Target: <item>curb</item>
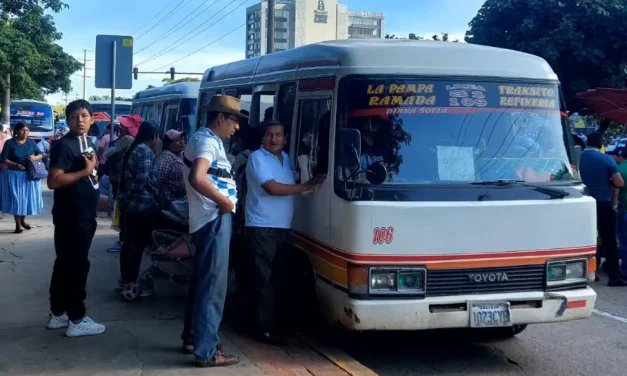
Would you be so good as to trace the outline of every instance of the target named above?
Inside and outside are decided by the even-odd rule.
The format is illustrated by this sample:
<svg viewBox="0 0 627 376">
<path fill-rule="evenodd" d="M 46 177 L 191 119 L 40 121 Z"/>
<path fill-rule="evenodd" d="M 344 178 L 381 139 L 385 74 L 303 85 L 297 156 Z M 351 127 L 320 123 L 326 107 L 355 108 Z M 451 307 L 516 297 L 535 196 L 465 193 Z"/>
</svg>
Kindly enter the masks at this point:
<svg viewBox="0 0 627 376">
<path fill-rule="evenodd" d="M 334 347 L 323 345 L 305 337 L 301 337 L 301 339 L 316 351 L 337 366 L 352 376 L 379 376 L 374 371 L 368 368 L 343 351 Z"/>
</svg>

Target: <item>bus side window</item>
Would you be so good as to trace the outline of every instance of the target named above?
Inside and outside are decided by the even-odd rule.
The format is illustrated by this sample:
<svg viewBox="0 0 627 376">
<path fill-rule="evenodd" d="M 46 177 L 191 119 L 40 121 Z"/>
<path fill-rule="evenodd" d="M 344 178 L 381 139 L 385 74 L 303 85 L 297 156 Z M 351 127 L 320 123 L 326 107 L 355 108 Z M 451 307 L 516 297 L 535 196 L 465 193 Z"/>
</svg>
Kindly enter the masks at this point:
<svg viewBox="0 0 627 376">
<path fill-rule="evenodd" d="M 313 175 L 324 174 L 328 173 L 329 149 L 330 116 L 331 104 L 331 97 L 326 98 L 306 99 L 301 99 L 299 105 L 298 130 L 296 141 L 297 148 L 296 153 L 296 169 L 299 173 L 300 182 L 303 183 L 309 180 Z"/>
<path fill-rule="evenodd" d="M 296 99 L 296 84 L 293 83 L 282 84 L 279 90 L 278 101 L 276 112 L 276 119 L 284 126 L 286 138 L 288 141 L 284 150 L 288 155 L 290 148 L 290 136 L 293 128 L 292 125 Z"/>
<path fill-rule="evenodd" d="M 197 124 L 195 124 L 195 131 L 203 127 L 207 126 L 206 122 L 207 120 L 205 106 L 208 105 L 211 98 L 216 95 L 216 91 L 207 91 L 202 93 L 200 96 L 200 102 L 198 106 L 199 115 L 197 120 Z"/>
</svg>

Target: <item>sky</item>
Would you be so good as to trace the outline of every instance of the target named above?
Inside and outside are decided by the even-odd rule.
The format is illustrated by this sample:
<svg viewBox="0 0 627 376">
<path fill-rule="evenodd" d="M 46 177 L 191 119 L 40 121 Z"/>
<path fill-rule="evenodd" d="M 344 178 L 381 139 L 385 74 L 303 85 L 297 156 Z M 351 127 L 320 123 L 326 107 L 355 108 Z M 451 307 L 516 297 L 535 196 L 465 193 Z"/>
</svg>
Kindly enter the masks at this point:
<svg viewBox="0 0 627 376">
<path fill-rule="evenodd" d="M 95 42 L 97 34 L 130 35 L 134 37 L 134 53 L 133 64 L 138 66 L 140 72 L 159 70 L 165 72 L 173 65 L 178 72 L 202 72 L 211 67 L 245 58 L 245 34 L 246 8 L 259 2 L 259 0 L 64 0 L 70 8 L 53 15 L 58 31 L 64 35 L 59 42 L 65 51 L 82 62 L 87 49 L 86 96 L 110 94 L 110 90 L 95 88 L 93 76 Z M 351 10 L 383 13 L 385 17 L 384 32 L 398 36 L 406 36 L 411 33 L 426 37 L 448 31 L 452 38 L 462 40 L 470 22 L 485 0 L 416 0 L 412 1 L 350 0 L 339 0 Z M 168 78 L 169 74 L 140 74 L 130 90 L 116 90 L 116 96 L 129 97 L 150 85 L 161 86 L 163 78 Z M 72 91 L 66 99 L 71 100 L 82 97 L 83 85 L 82 70 L 72 76 Z M 52 105 L 63 103 L 65 98 L 61 92 L 46 97 Z"/>
</svg>

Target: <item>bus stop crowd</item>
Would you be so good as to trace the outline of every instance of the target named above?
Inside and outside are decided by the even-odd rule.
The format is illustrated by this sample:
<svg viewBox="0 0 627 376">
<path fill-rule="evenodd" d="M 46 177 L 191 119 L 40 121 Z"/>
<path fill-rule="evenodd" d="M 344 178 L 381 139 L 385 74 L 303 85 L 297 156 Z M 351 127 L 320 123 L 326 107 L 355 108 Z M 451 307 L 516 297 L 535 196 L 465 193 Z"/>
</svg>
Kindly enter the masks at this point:
<svg viewBox="0 0 627 376">
<path fill-rule="evenodd" d="M 597 268 L 602 267 L 609 275 L 608 286 L 625 286 L 625 280 L 627 276 L 627 184 L 627 145 L 619 144 L 614 150 L 606 153 L 602 152 L 603 144 L 603 129 L 589 135 L 586 140 L 586 148 L 581 154 L 579 168 L 582 181 L 586 185 L 588 192 L 596 201 L 597 229 L 600 245 L 597 252 Z M 600 264 L 604 256 L 605 262 Z"/>
<path fill-rule="evenodd" d="M 286 127 L 272 119 L 272 108 L 268 109 L 261 131 L 248 126 L 248 112 L 242 109 L 238 98 L 217 94 L 201 109 L 207 121 L 190 138 L 175 126 L 163 132 L 156 124 L 135 114 L 118 118 L 120 130 L 103 142 L 97 150 L 87 135 L 93 122 L 93 109 L 88 101 L 76 100 L 67 105 L 68 132 L 49 146 L 47 184 L 54 192 L 53 213 L 55 258 L 50 286 L 50 310 L 47 329 L 65 329 L 68 337 L 99 335 L 106 327 L 87 316 L 85 304 L 87 279 L 90 268 L 89 251 L 97 227 L 96 216 L 103 189 L 114 200 L 114 219 L 120 231 L 119 247 L 111 247 L 108 252 L 119 250 L 120 276 L 115 287 L 123 299 L 131 301 L 151 294 L 150 290 L 143 291 L 139 281 L 142 258 L 153 240 L 153 231 L 173 225 L 161 214 L 182 201 L 187 203 L 187 226 L 193 258 L 193 274 L 188 289 L 182 337 L 182 352 L 195 355 L 195 365 L 199 367 L 225 366 L 237 363 L 239 359 L 223 352 L 218 333 L 224 311 L 229 275 L 231 236 L 235 227 L 243 252 L 241 292 L 245 306 L 240 311 L 245 312 L 253 335 L 263 342 L 279 345 L 286 343 L 277 318 L 277 281 L 294 209 L 294 195 L 313 190 L 326 176 L 316 176 L 302 184 L 297 184 L 289 156 L 283 151 L 286 145 Z M 224 139 L 230 142 L 238 154 L 227 155 Z"/>
</svg>

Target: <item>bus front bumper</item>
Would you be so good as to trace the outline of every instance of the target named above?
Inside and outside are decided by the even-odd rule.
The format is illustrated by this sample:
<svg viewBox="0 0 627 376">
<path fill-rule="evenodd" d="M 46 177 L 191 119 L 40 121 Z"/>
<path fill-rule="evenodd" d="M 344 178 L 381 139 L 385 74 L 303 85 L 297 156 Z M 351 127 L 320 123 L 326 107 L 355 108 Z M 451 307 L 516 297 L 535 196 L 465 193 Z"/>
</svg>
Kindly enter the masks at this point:
<svg viewBox="0 0 627 376">
<path fill-rule="evenodd" d="M 588 318 L 592 315 L 597 293 L 590 287 L 558 292 L 530 292 L 451 296 L 420 299 L 392 299 L 380 298 L 368 300 L 351 299 L 346 292 L 337 289 L 323 282 L 318 282 L 317 287 L 325 316 L 330 322 L 350 330 L 421 330 L 471 327 L 471 304 L 476 303 L 510 303 L 511 325 L 517 325 L 558 322 Z"/>
</svg>

